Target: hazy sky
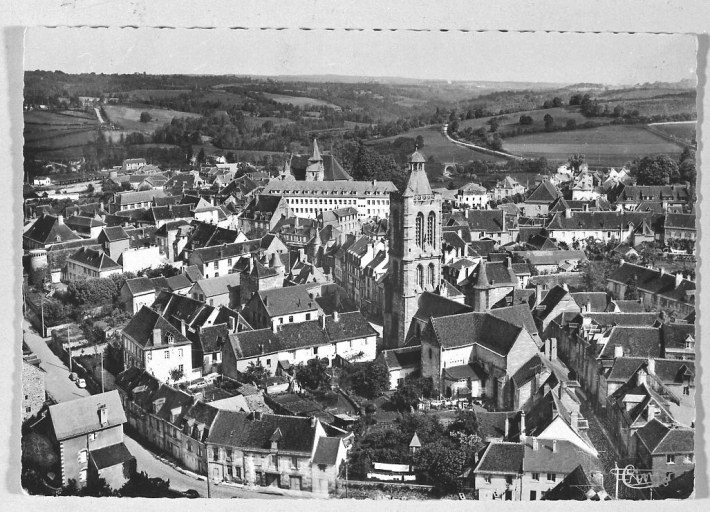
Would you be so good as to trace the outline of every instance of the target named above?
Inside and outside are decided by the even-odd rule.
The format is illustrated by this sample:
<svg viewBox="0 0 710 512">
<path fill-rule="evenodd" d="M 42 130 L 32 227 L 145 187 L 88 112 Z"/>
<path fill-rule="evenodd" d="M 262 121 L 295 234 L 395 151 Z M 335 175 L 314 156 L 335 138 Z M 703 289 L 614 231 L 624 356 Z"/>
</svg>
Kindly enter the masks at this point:
<svg viewBox="0 0 710 512">
<path fill-rule="evenodd" d="M 696 38 L 688 35 L 545 33 L 368 31 L 280 30 L 243 30 L 33 28 L 26 32 L 25 69 L 61 70 L 67 72 L 233 74 L 273 75 L 282 74 L 331 74 L 461 80 L 622 83 L 627 84 L 696 78 Z"/>
</svg>

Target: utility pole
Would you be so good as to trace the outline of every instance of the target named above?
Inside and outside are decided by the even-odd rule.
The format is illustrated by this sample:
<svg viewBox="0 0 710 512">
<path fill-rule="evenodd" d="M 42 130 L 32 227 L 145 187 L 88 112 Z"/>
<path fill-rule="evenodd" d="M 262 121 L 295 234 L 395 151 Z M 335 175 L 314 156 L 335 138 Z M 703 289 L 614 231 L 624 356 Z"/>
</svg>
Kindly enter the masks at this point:
<svg viewBox="0 0 710 512">
<path fill-rule="evenodd" d="M 615 461 L 614 475 L 615 473 L 615 500 L 619 500 L 619 478 L 620 476 L 618 472 L 619 470 L 617 463 Z"/>
<path fill-rule="evenodd" d="M 209 461 L 208 459 L 207 470 L 207 479 L 206 477 L 207 485 L 207 498 L 211 498 L 211 490 L 210 483 L 211 477 L 209 469 Z"/>
<path fill-rule="evenodd" d="M 46 336 L 45 330 L 44 311 L 43 305 L 44 299 L 43 295 L 42 297 L 41 295 L 41 313 L 42 331 L 41 336 L 44 337 Z"/>
<path fill-rule="evenodd" d="M 68 350 L 69 362 L 69 366 L 70 374 L 72 371 L 72 351 L 70 343 L 70 327 L 67 327 L 67 342 Z"/>
<path fill-rule="evenodd" d="M 100 358 L 101 366 L 101 388 L 103 394 L 105 392 L 104 385 L 104 353 L 102 350 Z"/>
</svg>

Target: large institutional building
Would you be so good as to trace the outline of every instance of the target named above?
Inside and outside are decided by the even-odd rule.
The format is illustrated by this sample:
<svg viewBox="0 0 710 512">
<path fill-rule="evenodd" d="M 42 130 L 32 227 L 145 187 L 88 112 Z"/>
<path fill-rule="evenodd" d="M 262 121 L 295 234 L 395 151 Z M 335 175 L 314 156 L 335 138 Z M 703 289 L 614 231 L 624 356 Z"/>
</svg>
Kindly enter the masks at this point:
<svg viewBox="0 0 710 512">
<path fill-rule="evenodd" d="M 419 151 L 414 151 L 409 160 L 409 177 L 405 190 L 401 193 L 394 192 L 391 196 L 389 217 L 391 227 L 389 233 L 390 253 L 389 286 L 386 286 L 384 325 L 384 343 L 387 348 L 396 348 L 404 345 L 411 321 L 417 310 L 419 297 L 425 291 L 433 291 L 439 286 L 441 279 L 441 241 L 442 207 L 440 196 L 434 194 L 430 186 L 425 170 L 425 159 Z"/>
</svg>

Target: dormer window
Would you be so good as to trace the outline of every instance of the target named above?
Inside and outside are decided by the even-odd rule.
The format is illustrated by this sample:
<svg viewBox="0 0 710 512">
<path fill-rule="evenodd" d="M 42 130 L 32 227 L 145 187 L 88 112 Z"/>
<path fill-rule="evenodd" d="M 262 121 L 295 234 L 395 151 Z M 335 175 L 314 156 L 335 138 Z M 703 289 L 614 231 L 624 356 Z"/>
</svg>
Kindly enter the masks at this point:
<svg viewBox="0 0 710 512">
<path fill-rule="evenodd" d="M 167 333 L 166 336 L 166 340 L 168 344 L 173 344 L 174 342 L 174 335 L 171 333 Z"/>
</svg>

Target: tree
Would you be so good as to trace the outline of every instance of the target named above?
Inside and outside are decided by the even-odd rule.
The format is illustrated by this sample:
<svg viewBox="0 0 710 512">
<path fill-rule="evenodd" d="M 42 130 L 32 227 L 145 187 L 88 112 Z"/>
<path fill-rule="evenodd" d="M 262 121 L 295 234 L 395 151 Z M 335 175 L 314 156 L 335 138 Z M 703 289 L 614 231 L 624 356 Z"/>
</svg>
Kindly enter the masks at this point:
<svg viewBox="0 0 710 512">
<path fill-rule="evenodd" d="M 454 420 L 449 427 L 449 432 L 461 432 L 467 435 L 479 435 L 479 425 L 477 416 L 474 410 L 458 410 Z"/>
<path fill-rule="evenodd" d="M 639 295 L 637 286 L 638 282 L 638 278 L 635 274 L 633 277 L 628 279 L 626 283 L 627 285 L 624 296 L 624 300 L 639 300 Z"/>
<path fill-rule="evenodd" d="M 552 101 L 552 106 L 555 107 L 561 107 L 563 104 L 562 99 L 559 97 L 554 97 Z"/>
<path fill-rule="evenodd" d="M 424 139 L 422 135 L 418 135 L 416 138 L 416 146 L 420 149 L 424 147 Z"/>
<path fill-rule="evenodd" d="M 376 360 L 367 362 L 359 363 L 346 366 L 341 373 L 341 385 L 349 387 L 359 395 L 368 398 L 375 398 L 389 388 L 389 373 L 387 369 L 381 362 Z"/>
<path fill-rule="evenodd" d="M 415 455 L 415 462 L 418 468 L 426 472 L 429 481 L 441 490 L 448 492 L 458 491 L 464 483 L 460 477 L 471 462 L 471 455 L 468 450 L 464 450 L 451 438 L 444 437 L 422 447 Z"/>
<path fill-rule="evenodd" d="M 583 281 L 585 286 L 585 290 L 591 292 L 606 291 L 606 277 L 605 266 L 603 262 L 590 260 L 581 264 L 581 269 L 583 276 Z"/>
<path fill-rule="evenodd" d="M 178 381 L 184 377 L 184 371 L 181 367 L 176 367 L 172 369 L 169 372 L 170 379 L 174 382 Z"/>
<path fill-rule="evenodd" d="M 519 124 L 522 125 L 529 125 L 533 124 L 533 119 L 531 116 L 527 115 L 521 115 L 519 118 Z"/>
<path fill-rule="evenodd" d="M 200 150 L 198 153 L 197 158 L 197 162 L 201 164 L 205 163 L 206 159 L 204 148 L 200 148 Z"/>
<path fill-rule="evenodd" d="M 568 164 L 574 171 L 578 171 L 581 167 L 585 160 L 585 155 L 581 154 L 572 154 L 568 159 Z"/>
<path fill-rule="evenodd" d="M 675 161 L 665 154 L 661 154 L 653 156 L 646 156 L 639 161 L 636 172 L 638 185 L 663 185 L 669 183 L 670 177 L 678 172 L 678 167 Z"/>
<path fill-rule="evenodd" d="M 694 186 L 696 181 L 696 153 L 694 149 L 686 147 L 680 155 L 678 170 L 681 180 L 689 183 Z"/>
<path fill-rule="evenodd" d="M 244 372 L 244 379 L 258 386 L 262 384 L 271 376 L 271 372 L 262 365 L 261 361 L 259 361 L 255 364 L 254 362 L 250 362 L 247 368 Z"/>
<path fill-rule="evenodd" d="M 313 358 L 305 364 L 301 363 L 296 369 L 296 373 L 295 377 L 297 382 L 303 387 L 314 390 L 319 388 L 329 382 L 330 376 L 328 373 L 328 363 L 325 361 L 318 358 Z"/>
<path fill-rule="evenodd" d="M 399 411 L 408 411 L 415 406 L 420 398 L 427 398 L 431 396 L 433 389 L 433 383 L 431 378 L 417 378 L 405 377 L 404 384 L 395 391 L 390 399 L 390 403 Z"/>
<path fill-rule="evenodd" d="M 399 420 L 400 429 L 404 437 L 404 441 L 408 445 L 415 432 L 423 446 L 435 441 L 445 433 L 443 425 L 437 416 L 418 412 L 404 414 Z"/>
<path fill-rule="evenodd" d="M 489 129 L 491 133 L 495 133 L 498 129 L 500 124 L 498 119 L 497 118 L 493 118 L 488 121 L 490 128 L 491 129 Z"/>
<path fill-rule="evenodd" d="M 146 111 L 142 111 L 140 115 L 140 122 L 143 123 L 147 123 L 151 121 L 152 119 L 152 117 L 150 113 Z"/>
<path fill-rule="evenodd" d="M 67 291 L 72 302 L 81 306 L 92 306 L 94 307 L 112 303 L 117 294 L 116 284 L 111 278 L 96 278 L 94 279 L 78 280 L 73 282 L 68 286 Z"/>
<path fill-rule="evenodd" d="M 157 478 L 152 478 L 142 471 L 140 472 L 135 472 L 127 482 L 117 492 L 118 496 L 123 497 L 139 497 L 152 498 L 175 497 L 176 493 L 170 490 L 170 481 Z"/>
<path fill-rule="evenodd" d="M 576 120 L 574 119 L 568 119 L 565 126 L 567 130 L 575 130 L 577 126 Z"/>
<path fill-rule="evenodd" d="M 553 129 L 554 125 L 554 118 L 549 114 L 545 114 L 544 118 L 543 118 L 545 130 L 547 131 L 551 131 Z"/>
<path fill-rule="evenodd" d="M 569 101 L 569 105 L 572 106 L 580 105 L 582 101 L 582 95 L 580 94 L 575 94 L 571 96 Z"/>
</svg>

